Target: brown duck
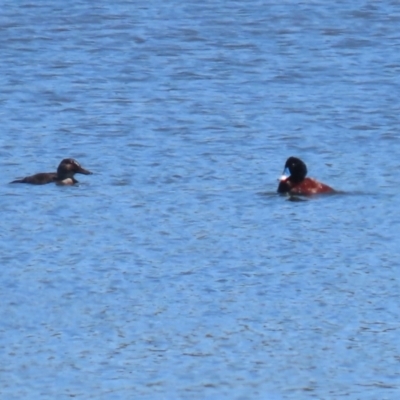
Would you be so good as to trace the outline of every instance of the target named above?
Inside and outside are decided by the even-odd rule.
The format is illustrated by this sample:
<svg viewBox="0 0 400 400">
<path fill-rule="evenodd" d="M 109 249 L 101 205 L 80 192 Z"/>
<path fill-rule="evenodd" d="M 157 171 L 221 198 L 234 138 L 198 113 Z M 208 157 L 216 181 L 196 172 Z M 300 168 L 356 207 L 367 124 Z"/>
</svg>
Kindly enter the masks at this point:
<svg viewBox="0 0 400 400">
<path fill-rule="evenodd" d="M 9 183 L 24 183 L 40 185 L 51 183 L 53 182 L 59 185 L 73 185 L 79 182 L 73 177 L 77 173 L 88 175 L 93 173 L 83 168 L 75 159 L 69 158 L 61 161 L 55 173 L 40 173 L 20 179 L 15 180 Z"/>
</svg>

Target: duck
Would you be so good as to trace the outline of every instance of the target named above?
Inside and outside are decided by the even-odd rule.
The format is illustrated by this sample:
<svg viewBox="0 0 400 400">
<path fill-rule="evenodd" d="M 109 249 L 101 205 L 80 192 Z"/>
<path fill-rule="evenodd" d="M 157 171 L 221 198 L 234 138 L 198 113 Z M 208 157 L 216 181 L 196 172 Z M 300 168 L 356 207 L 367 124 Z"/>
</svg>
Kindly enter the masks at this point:
<svg viewBox="0 0 400 400">
<path fill-rule="evenodd" d="M 88 175 L 93 174 L 88 170 L 83 168 L 76 160 L 71 158 L 67 158 L 62 160 L 57 168 L 57 172 L 45 173 L 39 173 L 19 179 L 14 180 L 9 183 L 25 183 L 29 184 L 42 185 L 50 183 L 55 183 L 58 185 L 73 185 L 79 182 L 73 177 L 77 173 Z"/>
<path fill-rule="evenodd" d="M 289 157 L 286 161 L 283 174 L 280 180 L 278 187 L 277 192 L 281 194 L 300 195 L 307 196 L 319 194 L 335 193 L 335 190 L 331 187 L 313 178 L 306 177 L 308 172 L 306 164 L 303 161 L 296 157 Z M 286 176 L 287 171 L 290 171 L 290 177 Z"/>
</svg>

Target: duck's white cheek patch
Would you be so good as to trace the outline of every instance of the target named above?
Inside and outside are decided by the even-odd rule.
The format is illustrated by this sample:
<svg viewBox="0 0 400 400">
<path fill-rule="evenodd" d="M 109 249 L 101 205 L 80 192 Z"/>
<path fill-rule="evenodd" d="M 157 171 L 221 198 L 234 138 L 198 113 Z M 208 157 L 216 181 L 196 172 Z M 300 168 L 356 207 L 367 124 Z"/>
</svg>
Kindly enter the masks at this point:
<svg viewBox="0 0 400 400">
<path fill-rule="evenodd" d="M 60 185 L 73 185 L 74 183 L 74 182 L 71 178 L 67 178 L 58 183 Z"/>
<path fill-rule="evenodd" d="M 283 181 L 287 179 L 287 176 L 286 175 L 282 175 L 279 179 L 281 181 Z"/>
</svg>

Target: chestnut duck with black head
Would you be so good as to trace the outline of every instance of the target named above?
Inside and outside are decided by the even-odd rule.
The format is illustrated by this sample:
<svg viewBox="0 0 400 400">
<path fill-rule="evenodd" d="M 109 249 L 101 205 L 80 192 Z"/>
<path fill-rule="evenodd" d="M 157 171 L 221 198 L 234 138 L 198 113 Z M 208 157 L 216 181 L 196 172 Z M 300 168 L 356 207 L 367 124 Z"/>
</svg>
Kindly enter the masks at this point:
<svg viewBox="0 0 400 400">
<path fill-rule="evenodd" d="M 12 183 L 24 183 L 40 185 L 51 183 L 55 183 L 58 185 L 73 185 L 79 182 L 74 178 L 74 174 L 78 173 L 86 175 L 92 174 L 91 172 L 85 169 L 75 160 L 71 158 L 69 158 L 61 161 L 55 173 L 38 173 L 34 175 L 28 176 L 22 179 L 18 179 L 11 182 Z"/>
<path fill-rule="evenodd" d="M 297 157 L 289 157 L 285 164 L 283 176 L 282 176 L 278 187 L 277 192 L 282 194 L 301 195 L 307 196 L 311 195 L 329 193 L 333 193 L 336 191 L 329 186 L 314 179 L 306 177 L 308 171 L 305 163 Z M 290 177 L 285 176 L 286 171 L 290 171 Z"/>
</svg>

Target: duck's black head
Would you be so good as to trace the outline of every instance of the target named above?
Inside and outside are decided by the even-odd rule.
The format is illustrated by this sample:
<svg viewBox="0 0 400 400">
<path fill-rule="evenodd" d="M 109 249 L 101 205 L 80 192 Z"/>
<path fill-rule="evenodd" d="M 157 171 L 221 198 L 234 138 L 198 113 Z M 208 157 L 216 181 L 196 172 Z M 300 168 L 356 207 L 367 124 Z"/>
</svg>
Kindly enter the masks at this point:
<svg viewBox="0 0 400 400">
<path fill-rule="evenodd" d="M 288 169 L 290 173 L 291 180 L 294 182 L 301 182 L 306 176 L 308 171 L 306 165 L 303 161 L 298 158 L 294 157 L 289 157 L 286 162 L 285 166 L 285 170 Z"/>
<path fill-rule="evenodd" d="M 71 158 L 67 159 L 63 159 L 59 165 L 57 171 L 57 173 L 58 179 L 73 178 L 73 177 L 75 173 L 79 173 L 87 175 L 92 174 L 91 172 L 85 169 L 75 160 Z"/>
</svg>

